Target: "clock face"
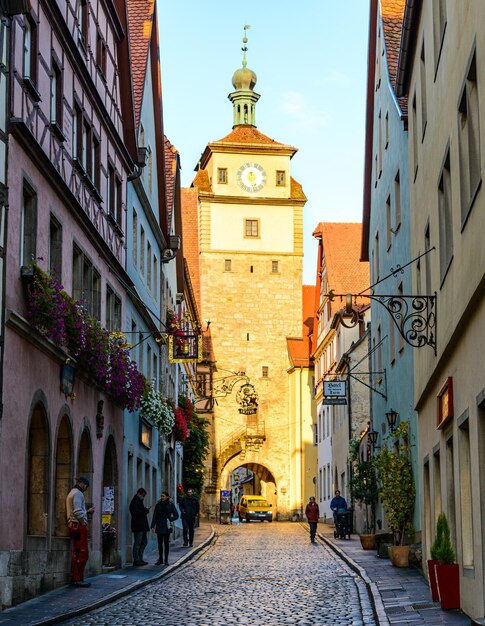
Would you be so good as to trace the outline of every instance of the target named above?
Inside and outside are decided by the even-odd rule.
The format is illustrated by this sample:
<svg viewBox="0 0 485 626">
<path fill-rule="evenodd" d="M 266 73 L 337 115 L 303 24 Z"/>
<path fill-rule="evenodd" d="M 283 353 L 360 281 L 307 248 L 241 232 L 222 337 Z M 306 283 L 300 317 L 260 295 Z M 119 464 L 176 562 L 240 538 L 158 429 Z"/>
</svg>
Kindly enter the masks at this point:
<svg viewBox="0 0 485 626">
<path fill-rule="evenodd" d="M 255 162 L 246 162 L 237 171 L 237 182 L 243 190 L 251 193 L 256 192 L 263 188 L 266 182 L 266 172 L 262 166 Z"/>
</svg>

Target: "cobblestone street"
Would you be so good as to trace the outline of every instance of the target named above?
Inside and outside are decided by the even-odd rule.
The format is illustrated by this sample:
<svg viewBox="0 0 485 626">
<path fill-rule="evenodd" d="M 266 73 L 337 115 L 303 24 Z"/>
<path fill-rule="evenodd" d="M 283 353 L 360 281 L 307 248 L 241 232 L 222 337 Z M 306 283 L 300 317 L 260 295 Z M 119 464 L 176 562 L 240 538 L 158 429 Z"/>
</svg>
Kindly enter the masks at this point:
<svg viewBox="0 0 485 626">
<path fill-rule="evenodd" d="M 66 623 L 79 626 L 92 625 L 101 626 L 108 625 L 219 626 L 238 623 L 250 626 L 282 626 L 295 623 L 299 626 L 358 625 L 370 626 L 375 623 L 371 606 L 364 583 L 337 557 L 321 543 L 311 544 L 305 525 L 286 523 L 270 524 L 253 522 L 219 528 L 216 541 L 196 558 L 163 579 L 113 604 Z"/>
</svg>

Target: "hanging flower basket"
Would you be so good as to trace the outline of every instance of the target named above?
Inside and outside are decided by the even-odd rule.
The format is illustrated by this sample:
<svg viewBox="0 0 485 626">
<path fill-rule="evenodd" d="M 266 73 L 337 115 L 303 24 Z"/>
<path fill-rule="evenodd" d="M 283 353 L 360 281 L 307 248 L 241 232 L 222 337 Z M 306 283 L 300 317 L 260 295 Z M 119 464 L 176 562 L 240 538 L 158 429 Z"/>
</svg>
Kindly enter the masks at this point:
<svg viewBox="0 0 485 626">
<path fill-rule="evenodd" d="M 143 375 L 138 371 L 136 363 L 131 359 L 123 333 L 110 333 L 100 325 L 98 321 L 88 315 L 82 303 L 74 301 L 64 290 L 56 278 L 44 272 L 34 263 L 34 279 L 28 290 L 27 304 L 29 321 L 38 331 L 58 346 L 63 348 L 75 359 L 76 368 L 94 380 L 99 387 L 130 411 L 136 410 L 139 406 L 143 388 Z"/>
<path fill-rule="evenodd" d="M 160 432 L 166 436 L 170 435 L 173 429 L 175 422 L 175 416 L 172 404 L 157 390 L 152 388 L 147 391 L 141 400 L 141 415 L 149 420 L 157 427 Z"/>
</svg>

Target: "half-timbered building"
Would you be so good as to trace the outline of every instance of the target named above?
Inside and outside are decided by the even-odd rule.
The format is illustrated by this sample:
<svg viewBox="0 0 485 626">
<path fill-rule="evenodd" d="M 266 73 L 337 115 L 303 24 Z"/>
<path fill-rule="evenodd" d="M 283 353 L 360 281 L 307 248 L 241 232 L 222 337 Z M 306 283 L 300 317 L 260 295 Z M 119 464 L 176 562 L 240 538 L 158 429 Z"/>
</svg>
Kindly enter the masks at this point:
<svg viewBox="0 0 485 626">
<path fill-rule="evenodd" d="M 121 519 L 120 499 L 124 400 L 113 391 L 108 378 L 103 385 L 93 375 L 100 361 L 94 361 L 90 372 L 78 367 L 79 349 L 49 334 L 35 319 L 32 295 L 36 277 L 54 277 L 73 301 L 82 301 L 82 314 L 111 332 L 120 330 L 125 308 L 125 292 L 131 281 L 126 273 L 126 184 L 138 161 L 130 71 L 125 0 L 32 0 L 30 13 L 12 18 L 10 74 L 8 199 L 9 217 L 6 244 L 4 402 L 0 439 L 2 486 L 0 493 L 0 584 L 2 605 L 15 603 L 68 581 L 70 554 L 68 531 L 65 520 L 65 498 L 76 476 L 85 475 L 92 481 L 85 499 L 96 507 L 90 525 L 90 556 L 87 573 L 95 573 L 121 562 L 117 533 Z M 49 319 L 57 321 L 63 314 L 61 298 L 52 280 L 54 299 L 47 300 Z M 109 533 L 103 532 L 102 513 L 110 514 Z"/>
</svg>

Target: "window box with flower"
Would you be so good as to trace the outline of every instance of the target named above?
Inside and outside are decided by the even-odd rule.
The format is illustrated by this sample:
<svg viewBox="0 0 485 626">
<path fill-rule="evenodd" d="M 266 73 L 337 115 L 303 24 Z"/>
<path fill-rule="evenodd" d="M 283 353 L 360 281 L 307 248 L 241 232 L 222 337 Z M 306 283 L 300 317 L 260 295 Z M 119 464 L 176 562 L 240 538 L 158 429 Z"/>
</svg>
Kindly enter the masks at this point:
<svg viewBox="0 0 485 626">
<path fill-rule="evenodd" d="M 77 369 L 91 379 L 117 402 L 130 411 L 136 410 L 139 406 L 143 388 L 143 376 L 138 370 L 136 364 L 130 357 L 123 333 L 110 333 L 100 325 L 98 321 L 90 317 L 81 303 L 76 301 L 69 296 L 55 277 L 46 273 L 34 264 L 34 281 L 28 285 L 27 305 L 29 321 L 40 333 L 64 350 L 71 356 Z"/>
<path fill-rule="evenodd" d="M 150 420 L 158 429 L 163 435 L 168 436 L 172 433 L 175 422 L 175 416 L 173 406 L 159 391 L 151 387 L 145 393 L 141 400 L 141 407 L 140 411 L 142 416 Z"/>
</svg>

